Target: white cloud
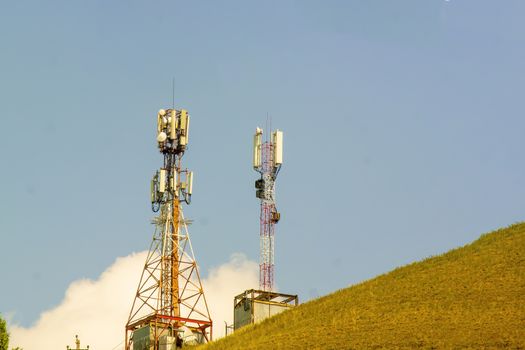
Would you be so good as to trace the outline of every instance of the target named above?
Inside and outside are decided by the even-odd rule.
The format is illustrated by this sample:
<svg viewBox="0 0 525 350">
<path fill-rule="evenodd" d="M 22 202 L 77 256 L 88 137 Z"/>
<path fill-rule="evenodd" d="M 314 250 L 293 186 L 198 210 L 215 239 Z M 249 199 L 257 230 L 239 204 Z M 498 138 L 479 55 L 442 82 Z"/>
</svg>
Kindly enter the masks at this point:
<svg viewBox="0 0 525 350">
<path fill-rule="evenodd" d="M 211 269 L 207 277 L 203 280 L 203 284 L 212 319 L 214 323 L 214 339 L 223 336 L 225 331 L 224 322 L 225 320 L 229 325 L 233 323 L 233 297 L 248 289 L 258 288 L 258 264 L 252 261 L 248 260 L 244 254 L 233 254 L 229 262 L 218 267 Z"/>
<path fill-rule="evenodd" d="M 57 306 L 42 313 L 37 321 L 32 327 L 26 328 L 12 325 L 9 330 L 11 334 L 10 343 L 13 347 L 18 345 L 26 350 L 57 349 L 65 349 L 67 344 L 74 348 L 74 336 L 78 334 L 83 346 L 88 345 L 95 350 L 123 349 L 124 328 L 146 257 L 146 251 L 119 258 L 96 280 L 81 279 L 70 284 L 66 292 L 63 301 Z M 241 254 L 234 254 L 227 263 L 211 269 L 208 274 L 202 281 L 214 325 L 214 338 L 224 335 L 224 322 L 232 323 L 233 297 L 245 290 L 258 286 L 258 265 Z"/>
</svg>

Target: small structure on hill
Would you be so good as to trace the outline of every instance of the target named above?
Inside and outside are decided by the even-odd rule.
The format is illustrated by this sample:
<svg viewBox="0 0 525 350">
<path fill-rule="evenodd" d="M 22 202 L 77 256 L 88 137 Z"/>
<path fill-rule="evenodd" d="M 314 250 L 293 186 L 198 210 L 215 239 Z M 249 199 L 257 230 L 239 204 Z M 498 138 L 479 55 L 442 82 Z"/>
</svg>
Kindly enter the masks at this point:
<svg viewBox="0 0 525 350">
<path fill-rule="evenodd" d="M 298 305 L 298 296 L 267 291 L 257 290 L 251 289 L 253 290 L 248 290 L 238 295 L 234 298 L 234 322 L 233 326 L 235 330 L 246 325 L 257 323 L 267 318 L 275 315 L 290 308 Z"/>
<path fill-rule="evenodd" d="M 69 346 L 67 346 L 66 350 L 89 350 L 89 346 L 88 344 L 86 348 L 81 348 L 80 345 L 80 341 L 77 334 L 76 336 L 75 334 L 75 347 L 74 349 Z"/>
</svg>

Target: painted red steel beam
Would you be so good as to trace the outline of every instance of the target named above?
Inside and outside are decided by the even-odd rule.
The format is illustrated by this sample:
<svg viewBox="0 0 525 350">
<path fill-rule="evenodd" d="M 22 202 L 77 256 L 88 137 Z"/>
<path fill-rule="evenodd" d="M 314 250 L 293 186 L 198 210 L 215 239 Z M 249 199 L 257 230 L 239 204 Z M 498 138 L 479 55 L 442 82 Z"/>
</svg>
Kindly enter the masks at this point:
<svg viewBox="0 0 525 350">
<path fill-rule="evenodd" d="M 190 322 L 199 324 L 212 325 L 212 321 L 207 321 L 194 319 L 181 317 L 172 316 L 164 315 L 157 315 L 157 317 L 165 319 L 180 321 Z"/>
</svg>

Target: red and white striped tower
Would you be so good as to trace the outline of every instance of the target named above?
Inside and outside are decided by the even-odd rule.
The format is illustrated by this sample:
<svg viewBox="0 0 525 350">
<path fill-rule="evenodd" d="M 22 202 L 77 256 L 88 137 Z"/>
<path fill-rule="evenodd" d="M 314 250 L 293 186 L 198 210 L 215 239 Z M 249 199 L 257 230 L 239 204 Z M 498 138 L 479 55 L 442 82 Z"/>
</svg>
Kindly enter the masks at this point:
<svg viewBox="0 0 525 350">
<path fill-rule="evenodd" d="M 262 176 L 255 182 L 256 192 L 256 196 L 261 200 L 260 211 L 260 289 L 266 291 L 272 291 L 274 287 L 274 273 L 275 225 L 280 219 L 280 213 L 276 211 L 275 198 L 275 183 L 277 175 L 282 165 L 282 145 L 283 135 L 282 131 L 277 130 L 272 132 L 269 140 L 262 142 L 263 129 L 257 128 L 254 137 L 253 167 Z"/>
</svg>

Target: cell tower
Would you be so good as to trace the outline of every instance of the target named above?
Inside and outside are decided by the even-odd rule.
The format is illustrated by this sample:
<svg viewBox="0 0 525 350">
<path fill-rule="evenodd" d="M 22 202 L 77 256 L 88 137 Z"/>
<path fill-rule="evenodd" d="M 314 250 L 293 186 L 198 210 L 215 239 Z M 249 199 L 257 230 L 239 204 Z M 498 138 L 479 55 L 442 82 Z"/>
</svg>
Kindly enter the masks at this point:
<svg viewBox="0 0 525 350">
<path fill-rule="evenodd" d="M 162 109 L 157 114 L 157 144 L 163 156 L 163 165 L 155 174 L 151 182 L 151 196 L 152 210 L 159 213 L 152 221 L 155 227 L 152 241 L 125 329 L 125 350 L 149 350 L 172 349 L 187 344 L 195 344 L 204 343 L 212 339 L 212 322 L 202 286 L 188 231 L 189 220 L 185 220 L 182 210 L 182 203 L 190 204 L 193 184 L 193 172 L 182 168 L 182 158 L 187 147 L 190 116 L 186 110 Z"/>
<path fill-rule="evenodd" d="M 256 192 L 256 196 L 261 200 L 260 209 L 260 273 L 259 277 L 260 289 L 264 291 L 272 291 L 274 288 L 274 246 L 275 225 L 280 219 L 280 213 L 276 211 L 275 198 L 275 182 L 282 165 L 282 155 L 283 135 L 282 131 L 277 130 L 272 132 L 270 140 L 263 141 L 263 130 L 258 127 L 254 136 L 253 167 L 262 176 L 255 182 Z"/>
<path fill-rule="evenodd" d="M 260 200 L 260 275 L 259 286 L 260 290 L 250 289 L 234 297 L 233 329 L 236 330 L 249 324 L 255 324 L 286 310 L 297 306 L 299 302 L 297 295 L 279 293 L 274 290 L 274 247 L 275 225 L 280 219 L 280 213 L 276 210 L 275 191 L 275 181 L 283 162 L 283 132 L 278 130 L 271 132 L 271 138 L 263 142 L 263 132 L 262 128 L 257 128 L 254 136 L 253 165 L 254 169 L 260 174 L 260 179 L 255 181 L 256 195 Z"/>
</svg>

